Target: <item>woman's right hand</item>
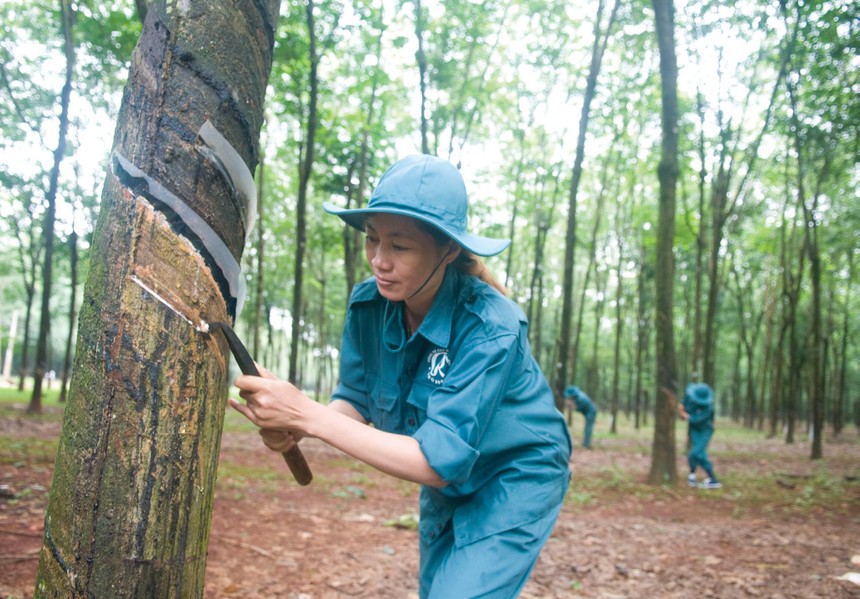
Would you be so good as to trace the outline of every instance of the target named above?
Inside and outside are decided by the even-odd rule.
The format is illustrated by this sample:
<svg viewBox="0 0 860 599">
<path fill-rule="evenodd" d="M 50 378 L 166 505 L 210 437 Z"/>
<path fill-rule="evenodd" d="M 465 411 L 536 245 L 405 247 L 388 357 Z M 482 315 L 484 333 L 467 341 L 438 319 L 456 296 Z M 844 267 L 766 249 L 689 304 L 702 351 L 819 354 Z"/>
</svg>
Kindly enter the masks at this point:
<svg viewBox="0 0 860 599">
<path fill-rule="evenodd" d="M 261 429 L 270 430 L 285 433 L 304 435 L 308 433 L 307 429 L 321 414 L 325 407 L 312 400 L 287 381 L 277 378 L 268 371 L 260 367 L 260 376 L 241 375 L 233 383 L 239 388 L 244 404 L 230 397 L 229 404 Z M 280 446 L 287 442 L 283 435 L 270 435 L 271 443 Z"/>
</svg>

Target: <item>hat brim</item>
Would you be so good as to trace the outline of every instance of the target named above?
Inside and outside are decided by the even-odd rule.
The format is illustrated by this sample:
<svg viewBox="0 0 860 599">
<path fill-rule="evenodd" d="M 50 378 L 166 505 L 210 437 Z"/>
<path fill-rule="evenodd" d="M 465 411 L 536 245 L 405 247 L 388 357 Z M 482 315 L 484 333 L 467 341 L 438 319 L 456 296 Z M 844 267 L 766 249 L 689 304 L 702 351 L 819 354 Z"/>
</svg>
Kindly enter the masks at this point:
<svg viewBox="0 0 860 599">
<path fill-rule="evenodd" d="M 467 233 L 458 233 L 447 228 L 434 221 L 407 209 L 399 209 L 391 207 L 382 207 L 355 209 L 346 209 L 340 208 L 328 202 L 324 202 L 323 207 L 326 212 L 337 216 L 349 225 L 358 230 L 364 231 L 366 218 L 371 214 L 382 213 L 401 215 L 416 219 L 426 223 L 441 231 L 471 253 L 485 257 L 497 255 L 506 249 L 512 242 L 508 239 L 498 239 L 474 235 Z"/>
</svg>

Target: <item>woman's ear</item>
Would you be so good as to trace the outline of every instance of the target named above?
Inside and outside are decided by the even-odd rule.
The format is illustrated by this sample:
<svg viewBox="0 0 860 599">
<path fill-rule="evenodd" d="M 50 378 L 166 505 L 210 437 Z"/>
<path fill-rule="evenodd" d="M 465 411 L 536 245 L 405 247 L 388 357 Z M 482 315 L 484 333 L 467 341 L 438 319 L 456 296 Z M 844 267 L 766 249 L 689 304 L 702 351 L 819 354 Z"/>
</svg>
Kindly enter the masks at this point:
<svg viewBox="0 0 860 599">
<path fill-rule="evenodd" d="M 460 254 L 462 250 L 461 246 L 452 240 L 445 256 L 443 260 L 446 266 L 450 264 L 455 261 Z"/>
</svg>

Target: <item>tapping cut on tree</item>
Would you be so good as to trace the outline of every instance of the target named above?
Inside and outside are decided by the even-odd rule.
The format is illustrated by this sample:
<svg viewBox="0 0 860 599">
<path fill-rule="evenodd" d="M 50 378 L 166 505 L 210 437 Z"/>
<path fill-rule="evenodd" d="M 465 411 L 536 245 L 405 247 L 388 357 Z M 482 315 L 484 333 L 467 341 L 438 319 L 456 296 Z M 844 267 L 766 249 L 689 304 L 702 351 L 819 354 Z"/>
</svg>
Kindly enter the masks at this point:
<svg viewBox="0 0 860 599">
<path fill-rule="evenodd" d="M 153 281 L 145 282 L 137 275 L 132 275 L 132 280 L 162 304 L 199 332 L 208 336 L 212 332 L 221 331 L 233 355 L 243 374 L 255 376 L 260 376 L 259 371 L 252 357 L 231 326 L 227 323 L 215 321 L 209 323 L 201 317 L 194 320 L 176 307 L 176 305 L 188 305 L 182 299 L 176 298 L 176 294 L 169 300 L 155 290 L 156 285 Z M 309 465 L 297 444 L 281 453 L 285 460 L 296 480 L 302 486 L 308 485 L 313 477 Z M 149 273 L 158 271 L 149 269 L 145 271 L 139 271 Z"/>
</svg>

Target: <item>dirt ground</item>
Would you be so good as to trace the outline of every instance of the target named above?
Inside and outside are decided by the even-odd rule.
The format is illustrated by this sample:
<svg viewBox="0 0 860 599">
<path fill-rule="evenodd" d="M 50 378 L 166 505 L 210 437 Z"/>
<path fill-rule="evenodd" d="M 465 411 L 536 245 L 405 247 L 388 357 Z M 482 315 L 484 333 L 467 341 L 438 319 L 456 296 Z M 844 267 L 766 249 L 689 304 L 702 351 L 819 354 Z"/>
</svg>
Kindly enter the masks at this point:
<svg viewBox="0 0 860 599">
<path fill-rule="evenodd" d="M 807 481 L 823 467 L 809 462 L 807 443 L 785 444 L 781 440 L 725 441 L 716 436 L 710 450 L 726 486 L 718 492 L 681 487 L 657 489 L 641 485 L 650 465 L 647 440 L 621 439 L 598 434 L 593 451 L 576 450 L 572 460 L 573 482 L 560 519 L 521 597 L 525 599 L 575 597 L 609 599 L 634 598 L 860 598 L 860 585 L 839 578 L 860 569 L 860 444 L 853 430 L 844 440 L 826 442 L 824 468 L 841 489 L 836 501 L 820 507 Z M 418 488 L 377 473 L 310 439 L 302 444 L 316 478 L 308 488 L 293 483 L 280 457 L 261 448 L 254 432 L 227 432 L 224 437 L 207 564 L 205 598 L 325 599 L 362 598 L 417 599 L 417 532 L 407 525 L 417 509 Z M 49 460 L 29 459 L 22 440 L 20 458 L 0 460 L 0 599 L 32 597 L 52 465 Z M 35 422 L 16 416 L 0 418 L 0 437 L 53 439 L 60 433 L 58 422 Z M 759 479 L 770 500 L 752 504 L 738 486 Z M 253 467 L 254 476 L 242 475 L 244 465 Z"/>
</svg>

